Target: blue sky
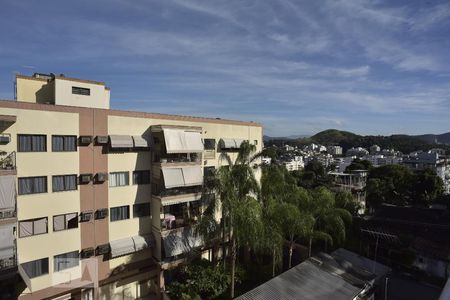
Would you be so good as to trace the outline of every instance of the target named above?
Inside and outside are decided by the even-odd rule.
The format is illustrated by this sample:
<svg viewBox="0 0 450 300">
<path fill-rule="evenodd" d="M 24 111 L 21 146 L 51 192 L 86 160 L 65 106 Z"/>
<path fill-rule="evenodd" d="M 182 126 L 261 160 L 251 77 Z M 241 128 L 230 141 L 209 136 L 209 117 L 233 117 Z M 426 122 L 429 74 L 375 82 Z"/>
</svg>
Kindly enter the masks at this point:
<svg viewBox="0 0 450 300">
<path fill-rule="evenodd" d="M 265 134 L 275 136 L 313 133 L 329 128 L 348 130 L 362 134 L 423 133 L 450 132 L 450 3 L 431 1 L 358 1 L 354 0 L 306 1 L 282 0 L 275 1 L 245 0 L 207 1 L 188 0 L 160 1 L 127 0 L 65 1 L 3 1 L 0 13 L 0 98 L 9 99 L 13 97 L 13 73 L 53 72 L 81 78 L 104 81 L 111 87 L 111 107 L 117 109 L 206 116 L 258 121 L 264 124 Z"/>
</svg>

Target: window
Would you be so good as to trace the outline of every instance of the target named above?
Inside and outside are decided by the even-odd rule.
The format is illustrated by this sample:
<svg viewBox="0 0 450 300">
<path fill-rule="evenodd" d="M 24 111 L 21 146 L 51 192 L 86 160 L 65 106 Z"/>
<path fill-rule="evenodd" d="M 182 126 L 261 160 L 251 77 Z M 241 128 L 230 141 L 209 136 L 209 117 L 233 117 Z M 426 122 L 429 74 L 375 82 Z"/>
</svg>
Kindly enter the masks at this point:
<svg viewBox="0 0 450 300">
<path fill-rule="evenodd" d="M 53 135 L 52 138 L 52 151 L 55 152 L 73 151 L 77 151 L 77 137 L 75 136 L 71 136 Z"/>
<path fill-rule="evenodd" d="M 52 179 L 52 191 L 55 192 L 65 191 L 76 190 L 77 188 L 77 175 L 60 175 L 58 176 L 53 176 Z"/>
<path fill-rule="evenodd" d="M 43 275 L 48 274 L 49 270 L 49 262 L 48 258 L 45 258 L 33 261 L 32 261 L 25 263 L 22 264 L 23 269 L 30 278 L 34 278 Z"/>
<path fill-rule="evenodd" d="M 149 184 L 150 182 L 150 171 L 134 171 L 133 174 L 133 183 L 134 185 L 139 184 Z"/>
<path fill-rule="evenodd" d="M 46 193 L 47 191 L 47 178 L 46 176 L 42 176 L 40 177 L 23 177 L 18 179 L 18 194 L 21 195 L 31 194 L 42 193 Z"/>
<path fill-rule="evenodd" d="M 258 145 L 258 140 L 254 140 L 254 145 Z"/>
<path fill-rule="evenodd" d="M 46 152 L 47 150 L 46 139 L 46 135 L 20 135 L 22 134 L 18 135 L 18 152 Z"/>
<path fill-rule="evenodd" d="M 204 139 L 204 149 L 207 150 L 215 150 L 216 144 L 215 139 Z"/>
<path fill-rule="evenodd" d="M 150 203 L 140 203 L 138 204 L 134 204 L 133 207 L 133 217 L 136 218 L 150 216 Z"/>
<path fill-rule="evenodd" d="M 129 185 L 129 172 L 114 172 L 109 174 L 109 186 L 111 187 L 124 186 Z"/>
<path fill-rule="evenodd" d="M 129 219 L 129 206 L 119 206 L 121 207 L 116 207 L 110 208 L 110 222 L 122 220 Z"/>
<path fill-rule="evenodd" d="M 215 167 L 213 166 L 207 166 L 209 167 L 204 167 L 204 177 L 206 178 L 210 178 L 214 177 L 215 173 Z"/>
<path fill-rule="evenodd" d="M 47 217 L 44 218 L 32 219 L 29 220 L 19 221 L 19 237 L 26 237 L 35 235 L 44 234 L 48 232 L 47 225 Z"/>
<path fill-rule="evenodd" d="M 59 255 L 54 256 L 54 271 L 56 272 L 64 270 L 70 268 L 75 267 L 79 265 L 79 252 L 77 251 L 74 251 L 70 252 Z"/>
<path fill-rule="evenodd" d="M 90 89 L 88 88 L 77 87 L 73 86 L 72 89 L 72 94 L 82 95 L 89 96 L 90 94 Z"/>
<path fill-rule="evenodd" d="M 70 214 L 66 214 L 53 216 L 53 231 L 58 231 L 76 228 L 78 228 L 78 214 L 76 213 L 68 213 Z"/>
</svg>

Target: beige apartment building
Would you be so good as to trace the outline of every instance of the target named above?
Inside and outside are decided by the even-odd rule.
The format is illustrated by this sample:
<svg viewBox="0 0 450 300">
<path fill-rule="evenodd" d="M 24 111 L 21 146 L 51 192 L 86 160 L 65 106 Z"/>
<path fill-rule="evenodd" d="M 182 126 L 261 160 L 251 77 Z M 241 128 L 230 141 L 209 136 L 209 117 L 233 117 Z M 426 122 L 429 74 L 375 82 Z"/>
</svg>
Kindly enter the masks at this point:
<svg viewBox="0 0 450 300">
<path fill-rule="evenodd" d="M 200 255 L 209 258 L 213 255 L 207 245 L 193 230 L 200 213 L 205 196 L 202 190 L 204 176 L 227 162 L 219 158 L 222 150 L 235 157 L 237 149 L 244 139 L 256 145 L 258 151 L 262 150 L 262 126 L 257 123 L 208 118 L 113 110 L 109 107 L 110 91 L 104 83 L 55 75 L 35 74 L 31 76 L 16 75 L 15 100 L 0 100 L 0 289 L 2 296 L 23 299 L 159 299 L 164 288 L 164 271 L 184 262 L 187 256 Z"/>
</svg>

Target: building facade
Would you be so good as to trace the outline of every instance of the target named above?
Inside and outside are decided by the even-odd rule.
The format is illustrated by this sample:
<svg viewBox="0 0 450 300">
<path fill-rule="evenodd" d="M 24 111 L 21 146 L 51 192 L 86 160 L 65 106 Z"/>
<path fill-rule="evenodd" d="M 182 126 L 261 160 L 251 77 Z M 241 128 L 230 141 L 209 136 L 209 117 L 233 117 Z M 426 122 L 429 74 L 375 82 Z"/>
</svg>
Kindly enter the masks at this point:
<svg viewBox="0 0 450 300">
<path fill-rule="evenodd" d="M 234 159 L 237 150 L 244 139 L 256 145 L 257 151 L 262 150 L 262 126 L 258 123 L 205 118 L 113 110 L 109 109 L 109 90 L 104 83 L 36 73 L 34 76 L 16 76 L 16 101 L 0 100 L 0 240 L 2 244 L 0 251 L 0 288 L 5 294 L 22 299 L 109 299 L 160 298 L 164 287 L 164 271 L 184 262 L 187 255 L 212 256 L 211 251 L 193 230 L 200 214 L 205 196 L 202 192 L 203 179 L 215 169 L 227 163 L 219 157 L 224 150 Z"/>
</svg>

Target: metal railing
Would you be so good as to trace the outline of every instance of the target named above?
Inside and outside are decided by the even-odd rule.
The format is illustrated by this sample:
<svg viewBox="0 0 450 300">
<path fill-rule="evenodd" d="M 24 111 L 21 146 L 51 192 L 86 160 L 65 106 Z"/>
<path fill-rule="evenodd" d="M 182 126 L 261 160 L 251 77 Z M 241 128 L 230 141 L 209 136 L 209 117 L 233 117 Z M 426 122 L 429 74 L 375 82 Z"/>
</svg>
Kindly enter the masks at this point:
<svg viewBox="0 0 450 300">
<path fill-rule="evenodd" d="M 9 210 L 0 210 L 0 219 L 2 219 L 15 218 L 17 214 L 15 209 L 11 209 Z"/>
<path fill-rule="evenodd" d="M 15 256 L 11 256 L 13 257 L 4 258 L 0 259 L 0 271 L 1 271 L 13 268 L 17 266 L 17 261 Z"/>
<path fill-rule="evenodd" d="M 15 151 L 11 152 L 7 153 L 9 152 L 0 151 L 0 170 L 15 170 L 16 168 L 16 153 Z"/>
<path fill-rule="evenodd" d="M 200 186 L 196 186 L 194 187 L 183 187 L 177 188 L 167 189 L 156 191 L 152 191 L 154 195 L 161 197 L 174 196 L 188 194 L 197 193 L 201 193 L 202 191 L 202 187 Z"/>
</svg>

